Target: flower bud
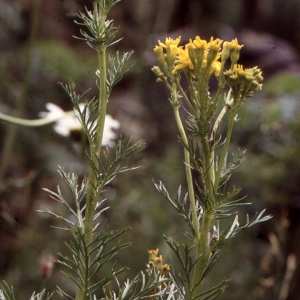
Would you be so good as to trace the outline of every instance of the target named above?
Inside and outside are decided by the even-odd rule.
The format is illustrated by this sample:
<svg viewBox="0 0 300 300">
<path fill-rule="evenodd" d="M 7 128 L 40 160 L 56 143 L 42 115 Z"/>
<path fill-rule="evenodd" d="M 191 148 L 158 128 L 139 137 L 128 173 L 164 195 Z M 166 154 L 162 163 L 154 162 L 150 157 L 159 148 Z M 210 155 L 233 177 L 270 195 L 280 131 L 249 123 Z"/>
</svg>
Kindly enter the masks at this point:
<svg viewBox="0 0 300 300">
<path fill-rule="evenodd" d="M 212 36 L 211 39 L 209 43 L 209 51 L 207 57 L 207 65 L 209 66 L 216 60 L 220 50 L 221 46 L 222 40 L 217 38 L 218 39 L 213 40 Z"/>
<path fill-rule="evenodd" d="M 240 45 L 239 46 L 238 41 L 235 37 L 231 42 L 224 42 L 221 56 L 222 58 L 222 62 L 226 63 L 225 62 L 228 58 L 230 55 L 232 66 L 238 62 L 240 50 L 244 45 Z"/>
<path fill-rule="evenodd" d="M 148 250 L 148 258 L 149 262 L 151 262 L 155 263 L 157 256 L 157 255 L 159 251 L 158 247 L 156 250 Z"/>
<path fill-rule="evenodd" d="M 163 51 L 163 47 L 159 45 L 154 48 L 154 52 L 158 61 L 160 65 L 164 67 L 166 62 L 165 61 L 165 57 Z"/>
<path fill-rule="evenodd" d="M 40 273 L 41 275 L 44 279 L 49 278 L 52 274 L 54 263 L 55 260 L 53 255 L 48 253 L 49 254 L 46 254 L 44 253 L 41 258 L 40 261 Z"/>
</svg>

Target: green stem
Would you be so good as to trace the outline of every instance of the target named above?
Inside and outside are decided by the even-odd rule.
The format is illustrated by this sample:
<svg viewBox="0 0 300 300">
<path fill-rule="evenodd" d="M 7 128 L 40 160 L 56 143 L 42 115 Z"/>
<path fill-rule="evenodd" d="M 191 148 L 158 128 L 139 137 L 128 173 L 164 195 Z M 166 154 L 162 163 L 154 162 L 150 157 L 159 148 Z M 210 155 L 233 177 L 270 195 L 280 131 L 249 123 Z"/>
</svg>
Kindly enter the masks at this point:
<svg viewBox="0 0 300 300">
<path fill-rule="evenodd" d="M 210 99 L 209 101 L 208 93 L 207 89 L 208 83 L 203 79 L 198 86 L 199 97 L 197 99 L 199 103 L 199 107 L 200 109 L 198 118 L 200 125 L 200 141 L 202 149 L 203 157 L 204 168 L 202 172 L 202 177 L 204 185 L 204 192 L 205 196 L 211 198 L 208 200 L 213 201 L 214 198 L 213 187 L 215 179 L 213 150 L 209 140 L 207 127 L 206 129 L 207 124 L 211 123 L 212 116 L 208 118 L 207 114 L 208 114 Z"/>
<path fill-rule="evenodd" d="M 105 49 L 99 49 L 98 53 L 99 59 L 100 77 L 99 88 L 100 86 L 99 97 L 97 125 L 96 141 L 94 145 L 91 145 L 91 158 L 95 167 L 99 166 L 98 160 L 98 156 L 100 155 L 105 119 L 107 107 L 108 97 L 106 87 L 106 54 Z M 86 242 L 88 245 L 92 240 L 92 230 L 93 226 L 95 209 L 97 201 L 97 193 L 94 188 L 98 185 L 96 174 L 92 168 L 90 168 L 89 177 L 89 185 L 87 198 L 85 222 L 85 228 L 88 230 Z"/>
<path fill-rule="evenodd" d="M 217 191 L 220 179 L 221 174 L 224 164 L 225 159 L 228 152 L 229 145 L 232 132 L 235 121 L 235 112 L 231 112 L 229 116 L 229 122 L 227 130 L 227 132 L 224 145 L 222 151 L 218 166 L 218 167 L 215 179 L 214 188 L 214 192 L 217 193 Z"/>
<path fill-rule="evenodd" d="M 186 94 L 183 89 L 181 85 L 180 84 L 178 77 L 175 80 L 176 86 L 179 90 L 184 100 L 188 106 L 190 110 L 191 114 L 195 114 L 195 110 Z"/>
<path fill-rule="evenodd" d="M 72 111 L 67 111 L 69 112 L 65 112 L 63 115 L 50 117 L 39 119 L 29 120 L 11 116 L 7 115 L 4 114 L 0 112 L 0 120 L 1 120 L 14 124 L 24 126 L 33 127 L 37 127 L 44 126 L 57 121 L 63 118 L 71 116 L 74 116 L 74 112 Z"/>
<path fill-rule="evenodd" d="M 206 134 L 205 136 L 200 137 L 200 140 L 202 148 L 203 155 L 204 167 L 202 176 L 204 184 L 204 192 L 207 197 L 211 197 L 210 201 L 214 199 L 213 194 L 213 188 L 215 179 L 214 168 L 214 160 L 213 155 L 212 157 L 213 152 L 211 148 L 209 140 Z"/>
<path fill-rule="evenodd" d="M 187 181 L 189 197 L 190 201 L 190 210 L 191 208 L 193 226 L 195 233 L 195 241 L 199 240 L 200 235 L 199 234 L 199 227 L 197 215 L 196 203 L 193 184 L 193 180 L 191 170 L 190 163 L 190 154 L 188 150 L 184 146 L 184 153 L 185 169 Z M 176 106 L 173 106 L 174 110 L 175 118 L 180 134 L 181 138 L 185 145 L 188 145 L 188 142 L 182 122 L 180 117 L 178 105 L 174 105 Z"/>
<path fill-rule="evenodd" d="M 98 54 L 98 60 L 100 73 L 99 82 L 99 95 L 98 112 L 96 132 L 96 139 L 90 146 L 90 153 L 93 166 L 98 169 L 99 165 L 98 158 L 100 154 L 103 136 L 104 127 L 106 114 L 108 98 L 106 83 L 107 77 L 106 54 L 106 47 L 100 43 L 97 50 Z M 92 242 L 93 236 L 93 230 L 95 210 L 97 202 L 97 195 L 99 194 L 96 189 L 99 185 L 97 175 L 92 167 L 90 166 L 88 191 L 86 201 L 86 207 L 84 225 L 86 234 L 85 238 L 85 242 L 87 246 Z M 94 2 L 94 12 L 100 19 L 99 33 L 104 28 L 107 12 L 101 9 L 105 7 L 105 0 L 102 0 L 100 4 Z M 76 300 L 85 300 L 86 296 L 86 288 L 77 288 Z M 89 278 L 88 270 L 85 270 L 86 278 Z M 86 265 L 86 269 L 90 263 L 88 258 Z M 88 254 L 90 251 L 88 246 L 88 248 Z M 87 281 L 85 285 L 89 285 Z M 83 284 L 79 284 L 83 287 Z"/>
<path fill-rule="evenodd" d="M 203 158 L 203 163 L 202 178 L 204 186 L 203 212 L 200 221 L 200 236 L 196 244 L 196 259 L 200 257 L 195 266 L 193 282 L 193 291 L 192 296 L 195 297 L 201 293 L 203 277 L 207 264 L 207 262 L 210 252 L 208 245 L 209 241 L 208 240 L 209 233 L 211 226 L 212 215 L 208 205 L 210 203 L 215 203 L 215 194 L 213 188 L 215 180 L 214 160 L 213 156 L 214 152 L 209 140 L 206 127 L 209 120 L 207 120 L 207 115 L 210 101 L 208 97 L 207 88 L 208 83 L 204 79 L 199 81 L 198 90 L 199 94 L 196 100 L 199 102 L 198 105 L 200 109 L 197 117 L 201 122 L 200 126 L 205 126 L 200 129 L 200 140 Z"/>
<path fill-rule="evenodd" d="M 201 219 L 200 236 L 199 240 L 196 246 L 197 255 L 197 259 L 200 255 L 200 257 L 195 267 L 193 286 L 194 288 L 195 286 L 193 293 L 193 298 L 200 294 L 201 292 L 203 281 L 203 276 L 207 265 L 207 261 L 210 253 L 209 246 L 208 236 L 210 229 L 211 225 L 212 215 L 210 212 L 204 212 Z"/>
<path fill-rule="evenodd" d="M 97 158 L 100 154 L 101 147 L 102 143 L 104 126 L 107 107 L 108 97 L 106 87 L 106 49 L 100 49 L 98 52 L 100 73 L 101 75 L 99 81 L 99 88 L 100 86 L 99 95 L 98 113 L 97 124 L 97 131 L 96 136 L 97 136 L 95 145 L 92 145 L 93 149 L 91 154 L 92 156 L 92 160 L 95 166 L 98 167 L 98 160 Z M 97 185 L 97 180 L 96 175 L 92 168 L 90 169 L 89 186 L 89 193 L 91 197 L 87 200 L 86 221 L 85 219 L 86 228 L 92 228 L 93 224 L 93 220 L 95 207 L 97 202 L 96 195 L 94 187 Z M 91 237 L 89 239 L 91 242 Z"/>
<path fill-rule="evenodd" d="M 210 254 L 208 244 L 208 237 L 211 226 L 212 215 L 209 209 L 206 208 L 206 202 L 215 202 L 215 195 L 213 189 L 214 175 L 214 167 L 213 162 L 214 158 L 212 156 L 213 152 L 209 145 L 209 141 L 207 135 L 200 137 L 202 148 L 204 165 L 203 172 L 202 176 L 204 185 L 204 205 L 203 209 L 204 211 L 201 217 L 200 224 L 200 236 L 197 241 L 196 248 L 196 259 L 200 257 L 195 267 L 193 282 L 194 291 L 193 292 L 193 297 L 194 297 L 200 294 L 202 287 L 203 279 L 203 275 L 205 271 L 209 254 Z"/>
<path fill-rule="evenodd" d="M 221 93 L 224 89 L 225 87 L 225 83 L 223 69 L 224 71 L 225 62 L 222 61 L 221 69 L 220 71 L 220 75 L 218 79 L 218 89 L 213 101 L 214 105 L 214 107 L 216 107 L 220 97 Z"/>
<path fill-rule="evenodd" d="M 214 107 L 216 107 L 220 98 L 221 94 L 223 91 L 225 86 L 225 82 L 224 81 L 220 81 L 219 83 L 217 92 L 215 96 L 214 97 L 213 104 L 214 102 Z"/>
</svg>

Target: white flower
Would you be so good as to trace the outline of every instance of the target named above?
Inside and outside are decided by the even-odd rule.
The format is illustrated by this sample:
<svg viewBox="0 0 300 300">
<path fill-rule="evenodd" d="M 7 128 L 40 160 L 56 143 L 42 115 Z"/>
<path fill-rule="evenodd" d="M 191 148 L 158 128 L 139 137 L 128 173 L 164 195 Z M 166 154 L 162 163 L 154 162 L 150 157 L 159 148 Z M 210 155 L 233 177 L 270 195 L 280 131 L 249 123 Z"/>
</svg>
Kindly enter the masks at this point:
<svg viewBox="0 0 300 300">
<path fill-rule="evenodd" d="M 112 140 L 116 139 L 117 138 L 117 134 L 111 129 L 119 129 L 120 125 L 119 121 L 118 121 L 114 119 L 109 115 L 107 113 L 105 120 L 105 124 L 103 133 L 102 144 L 103 146 L 107 146 L 112 147 L 113 145 Z"/>
<path fill-rule="evenodd" d="M 75 115 L 71 115 L 63 110 L 58 106 L 52 103 L 47 103 L 46 106 L 48 112 L 39 112 L 39 116 L 43 118 L 53 118 L 62 117 L 54 123 L 54 131 L 60 135 L 65 137 L 69 137 L 71 131 L 82 130 L 82 125 L 78 119 Z M 102 142 L 102 146 L 107 146 L 112 147 L 113 145 L 112 140 L 116 138 L 117 134 L 112 130 L 120 128 L 120 123 L 109 115 L 106 115 Z M 84 103 L 79 105 L 80 110 L 84 110 Z"/>
</svg>

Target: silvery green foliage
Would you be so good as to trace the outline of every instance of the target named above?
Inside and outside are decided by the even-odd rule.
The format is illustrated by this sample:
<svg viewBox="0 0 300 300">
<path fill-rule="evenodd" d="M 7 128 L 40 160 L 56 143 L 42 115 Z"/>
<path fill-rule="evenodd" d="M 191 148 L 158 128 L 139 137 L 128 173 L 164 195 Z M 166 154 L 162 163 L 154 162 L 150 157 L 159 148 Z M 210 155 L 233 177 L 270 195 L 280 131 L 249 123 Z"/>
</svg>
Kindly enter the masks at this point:
<svg viewBox="0 0 300 300">
<path fill-rule="evenodd" d="M 4 280 L 2 285 L 0 282 L 0 300 L 16 300 L 14 293 L 13 287 L 9 287 L 7 283 Z M 53 293 L 51 294 L 45 292 L 47 291 L 43 290 L 42 292 L 38 293 L 33 292 L 33 293 L 30 298 L 30 300 L 50 300 L 51 296 L 52 298 Z"/>
<path fill-rule="evenodd" d="M 171 284 L 170 279 L 163 276 L 156 270 L 148 266 L 146 272 L 141 272 L 132 280 L 127 280 L 121 285 L 117 280 L 118 288 L 118 292 L 113 292 L 109 295 L 106 296 L 105 300 L 136 300 L 140 299 L 149 298 L 160 300 L 169 299 L 176 299 L 174 298 L 170 298 L 175 296 L 176 292 L 174 285 Z"/>
<path fill-rule="evenodd" d="M 188 196 L 186 193 L 182 201 L 181 198 L 181 187 L 179 187 L 176 197 L 172 199 L 162 182 L 157 183 L 159 184 L 154 183 L 156 188 L 163 197 L 168 200 L 171 204 L 183 218 L 186 222 L 190 231 L 187 235 L 192 242 L 190 247 L 186 243 L 181 247 L 171 238 L 164 236 L 166 242 L 169 246 L 176 256 L 181 268 L 182 272 L 177 275 L 171 273 L 171 278 L 182 297 L 187 300 L 192 299 L 192 294 L 196 284 L 192 285 L 192 279 L 195 266 L 200 257 L 194 257 L 193 253 L 195 245 L 193 242 L 195 234 L 191 218 L 191 214 L 187 200 Z M 234 188 L 233 191 L 213 205 L 210 201 L 197 200 L 204 205 L 198 206 L 198 214 L 199 222 L 202 217 L 204 211 L 210 211 L 216 220 L 234 216 L 233 222 L 221 233 L 218 227 L 211 234 L 216 236 L 216 242 L 212 243 L 209 238 L 206 246 L 211 248 L 211 252 L 207 264 L 202 280 L 206 277 L 216 262 L 221 246 L 228 240 L 236 236 L 241 231 L 256 224 L 269 220 L 272 216 L 269 215 L 263 216 L 265 209 L 258 213 L 250 220 L 247 214 L 246 225 L 240 226 L 237 213 L 232 211 L 238 206 L 249 204 L 240 202 L 245 198 L 233 199 L 240 190 Z M 200 300 L 209 299 L 213 299 L 218 295 L 224 291 L 230 280 L 225 279 L 214 287 L 198 295 Z"/>
<path fill-rule="evenodd" d="M 184 46 L 180 46 L 180 37 L 175 39 L 167 38 L 164 44 L 160 40 L 154 50 L 159 66 L 155 66 L 151 69 L 158 78 L 158 82 L 164 83 L 170 92 L 170 100 L 179 134 L 180 141 L 183 147 L 186 178 L 188 192 L 181 198 L 181 186 L 175 197 L 171 197 L 168 191 L 162 182 L 154 183 L 157 190 L 176 210 L 185 221 L 190 232 L 184 233 L 190 241 L 181 247 L 172 239 L 165 237 L 167 243 L 175 254 L 182 270 L 179 274 L 171 273 L 171 277 L 179 293 L 185 299 L 213 299 L 223 292 L 228 282 L 227 278 L 209 290 L 202 291 L 204 280 L 216 262 L 221 247 L 227 240 L 236 236 L 240 231 L 253 225 L 271 219 L 270 215 L 264 216 L 264 209 L 251 220 L 247 214 L 245 225 L 239 225 L 237 210 L 238 206 L 250 204 L 242 202 L 245 197 L 237 197 L 240 190 L 234 186 L 231 191 L 227 190 L 227 184 L 234 170 L 238 168 L 244 161 L 245 151 L 238 150 L 238 154 L 230 159 L 228 153 L 234 125 L 238 120 L 237 112 L 239 108 L 253 92 L 259 90 L 263 79 L 261 70 L 256 67 L 252 69 L 243 69 L 242 65 L 236 65 L 242 45 L 235 39 L 229 42 L 211 38 L 209 43 L 198 36 Z M 218 89 L 213 97 L 209 91 L 210 79 L 216 69 L 219 73 L 215 73 L 218 84 Z M 227 228 L 220 230 L 221 219 L 232 218 L 232 223 Z M 221 124 L 228 117 L 226 134 L 223 138 L 220 133 Z M 227 83 L 229 87 L 228 93 L 224 95 L 223 105 L 220 100 Z M 230 56 L 231 66 L 228 71 L 223 71 L 226 66 L 226 61 Z M 186 122 L 181 115 L 180 108 L 186 112 L 188 117 Z M 188 89 L 183 84 L 184 77 L 187 81 Z"/>
<path fill-rule="evenodd" d="M 57 214 L 46 209 L 44 212 L 48 213 L 65 222 L 65 227 L 59 228 L 70 231 L 72 238 L 66 245 L 71 255 L 58 254 L 58 262 L 68 270 L 63 273 L 77 285 L 76 299 L 92 298 L 97 290 L 101 289 L 126 268 L 117 269 L 115 265 L 97 282 L 93 281 L 95 276 L 107 262 L 113 259 L 119 250 L 130 245 L 127 243 L 123 244 L 118 242 L 119 236 L 129 229 L 124 229 L 117 231 L 110 231 L 105 227 L 105 223 L 96 223 L 100 215 L 108 208 L 105 204 L 105 199 L 101 198 L 104 188 L 120 173 L 136 169 L 136 167 L 127 167 L 122 165 L 124 159 L 133 153 L 140 150 L 145 146 L 142 140 L 132 144 L 131 139 L 122 138 L 111 148 L 101 148 L 108 97 L 114 85 L 121 80 L 125 72 L 130 69 L 126 64 L 133 52 L 125 53 L 120 56 L 118 51 L 115 56 L 110 56 L 106 63 L 106 48 L 117 42 L 114 39 L 118 29 L 113 26 L 112 20 L 106 20 L 107 12 L 120 0 L 94 0 L 93 5 L 93 10 L 77 14 L 82 22 L 77 24 L 84 26 L 88 31 L 81 30 L 82 38 L 89 46 L 98 52 L 99 68 L 96 72 L 96 83 L 100 92 L 98 100 L 95 96 L 90 100 L 82 99 L 87 96 L 88 90 L 81 94 L 76 92 L 75 84 L 71 79 L 67 85 L 61 84 L 69 96 L 74 107 L 74 113 L 81 124 L 88 143 L 87 157 L 89 164 L 89 177 L 78 184 L 78 177 L 74 174 L 66 174 L 63 169 L 59 167 L 59 173 L 69 190 L 72 196 L 73 203 L 69 203 L 59 187 L 56 192 L 45 189 L 52 197 L 66 207 L 73 217 L 71 219 Z M 57 291 L 62 299 L 69 300 L 74 298 L 58 287 Z"/>
<path fill-rule="evenodd" d="M 102 49 L 112 45 L 116 43 L 122 39 L 114 40 L 115 37 L 118 30 L 118 28 L 114 27 L 112 20 L 106 20 L 103 25 L 102 21 L 100 9 L 108 12 L 110 10 L 111 6 L 115 4 L 120 1 L 106 1 L 106 7 L 102 7 L 98 8 L 97 5 L 94 5 L 94 10 L 90 12 L 87 8 L 85 13 L 79 13 L 78 16 L 83 22 L 79 22 L 75 21 L 76 24 L 81 25 L 85 27 L 89 30 L 89 33 L 81 29 L 80 31 L 83 38 L 74 37 L 78 39 L 83 40 L 94 50 L 99 51 L 99 45 L 101 49 Z M 107 2 L 115 2 L 112 4 Z"/>
<path fill-rule="evenodd" d="M 128 61 L 132 55 L 133 51 L 123 53 L 122 57 L 120 57 L 119 51 L 117 51 L 115 56 L 111 55 L 109 55 L 108 63 L 109 63 L 108 73 L 107 80 L 107 91 L 108 95 L 110 94 L 113 87 L 115 85 L 122 79 L 125 72 L 129 71 L 132 66 L 132 65 L 126 67 Z M 97 70 L 96 73 L 97 77 L 100 79 L 101 74 L 99 70 Z"/>
<path fill-rule="evenodd" d="M 125 268 L 115 269 L 115 266 L 99 281 L 93 284 L 90 283 L 94 277 L 108 261 L 114 258 L 118 251 L 130 245 L 130 243 L 120 244 L 117 240 L 128 228 L 117 231 L 108 231 L 105 227 L 105 223 L 101 225 L 98 223 L 92 228 L 85 228 L 84 225 L 86 204 L 85 199 L 88 189 L 88 183 L 85 178 L 79 186 L 78 182 L 78 177 L 74 174 L 66 174 L 62 168 L 59 168 L 59 173 L 71 193 L 74 204 L 69 204 L 58 185 L 56 192 L 45 189 L 50 195 L 54 199 L 62 204 L 69 211 L 73 218 L 67 218 L 49 210 L 41 211 L 64 221 L 66 227 L 56 227 L 56 228 L 70 231 L 72 238 L 71 242 L 65 243 L 71 254 L 70 256 L 59 253 L 57 262 L 66 267 L 68 271 L 62 272 L 78 286 L 80 282 L 84 287 L 87 296 L 91 296 L 100 288 L 102 288 L 118 274 L 126 269 Z M 120 145 L 119 149 L 116 145 L 115 160 L 112 162 L 107 158 L 108 169 L 104 169 L 104 173 L 99 175 L 99 182 L 105 184 L 109 183 L 116 175 L 117 173 L 126 171 L 129 168 L 122 168 L 117 164 L 113 169 L 114 162 L 119 160 L 129 154 Z M 98 217 L 109 207 L 104 206 L 105 199 L 97 202 L 96 208 L 96 212 L 94 216 L 94 221 L 97 221 Z M 58 293 L 62 299 L 74 299 L 58 286 Z M 90 229 L 93 233 L 93 238 L 91 244 L 86 244 L 85 237 Z M 105 166 L 103 161 L 102 166 Z M 74 216 L 76 221 L 73 220 Z"/>
<path fill-rule="evenodd" d="M 108 99 L 113 87 L 121 80 L 123 76 L 131 67 L 127 63 L 133 52 L 128 52 L 121 55 L 117 53 L 106 58 L 106 48 L 118 42 L 115 38 L 118 28 L 114 27 L 113 21 L 105 19 L 111 7 L 121 0 L 92 0 L 93 10 L 77 14 L 80 20 L 77 24 L 84 26 L 87 30 L 81 30 L 82 37 L 78 39 L 83 40 L 98 53 L 99 68 L 96 72 L 96 84 L 99 90 L 99 98 L 93 97 L 89 100 L 85 99 L 89 89 L 81 94 L 76 92 L 75 84 L 71 79 L 68 84 L 61 84 L 71 99 L 74 109 L 74 113 L 80 123 L 88 145 L 86 155 L 89 165 L 89 176 L 80 181 L 75 173 L 66 173 L 63 168 L 59 167 L 58 171 L 69 193 L 68 197 L 62 193 L 62 189 L 58 186 L 56 191 L 44 189 L 51 197 L 65 207 L 69 215 L 61 215 L 46 208 L 41 212 L 49 214 L 64 224 L 54 227 L 69 232 L 71 236 L 70 241 L 66 242 L 67 254 L 59 252 L 57 261 L 62 267 L 62 273 L 76 284 L 76 300 L 97 299 L 96 293 L 100 289 L 104 290 L 106 286 L 113 280 L 117 280 L 116 276 L 127 268 L 125 267 L 117 268 L 116 263 L 109 270 L 104 272 L 100 278 L 95 276 L 103 270 L 103 266 L 115 259 L 116 254 L 122 249 L 130 245 L 127 243 L 120 243 L 119 238 L 128 228 L 112 231 L 107 228 L 105 220 L 99 223 L 101 214 L 108 209 L 102 195 L 105 186 L 109 184 L 117 175 L 138 168 L 124 166 L 123 161 L 130 155 L 142 149 L 145 144 L 140 140 L 133 144 L 131 139 L 122 138 L 111 147 L 102 148 L 104 124 L 107 115 L 106 110 Z M 119 290 L 106 296 L 107 299 L 142 299 L 150 295 L 156 299 L 173 299 L 176 292 L 168 279 L 162 275 L 156 270 L 149 267 L 146 273 L 141 272 L 132 280 L 128 280 L 123 284 L 118 284 Z M 5 283 L 0 287 L 0 300 L 15 300 L 13 289 Z M 61 287 L 57 287 L 57 293 L 62 300 L 75 300 L 75 295 L 68 295 Z M 39 294 L 33 293 L 30 300 L 48 300 L 51 296 L 43 291 Z"/>
</svg>

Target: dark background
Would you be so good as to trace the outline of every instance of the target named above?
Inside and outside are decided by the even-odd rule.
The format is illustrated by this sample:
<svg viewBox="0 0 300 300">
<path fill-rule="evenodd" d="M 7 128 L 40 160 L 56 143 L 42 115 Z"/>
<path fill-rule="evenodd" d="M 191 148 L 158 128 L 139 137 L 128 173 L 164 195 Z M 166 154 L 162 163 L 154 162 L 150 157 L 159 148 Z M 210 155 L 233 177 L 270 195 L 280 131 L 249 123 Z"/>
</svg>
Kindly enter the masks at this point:
<svg viewBox="0 0 300 300">
<path fill-rule="evenodd" d="M 111 229 L 130 226 L 132 230 L 124 236 L 123 241 L 132 241 L 133 246 L 122 251 L 118 258 L 118 266 L 127 265 L 131 269 L 120 280 L 133 276 L 140 270 L 144 270 L 147 262 L 147 250 L 159 248 L 164 260 L 177 269 L 170 251 L 163 241 L 162 232 L 182 241 L 186 228 L 181 219 L 155 190 L 152 181 L 162 180 L 171 194 L 175 195 L 180 184 L 185 188 L 182 149 L 178 142 L 175 122 L 165 86 L 156 83 L 150 68 L 157 63 L 152 50 L 159 39 L 181 36 L 183 44 L 197 35 L 206 40 L 212 36 L 227 40 L 237 37 L 240 43 L 246 45 L 242 48 L 240 62 L 246 67 L 260 66 L 265 79 L 263 90 L 248 100 L 240 112 L 240 120 L 234 129 L 232 151 L 248 149 L 245 162 L 232 178 L 230 184 L 241 187 L 242 192 L 253 205 L 242 208 L 240 212 L 240 224 L 245 220 L 245 214 L 253 215 L 263 208 L 275 216 L 272 220 L 243 232 L 223 247 L 220 257 L 207 284 L 217 283 L 224 277 L 232 278 L 229 287 L 218 299 L 299 299 L 300 261 L 300 170 L 299 146 L 300 123 L 299 119 L 300 73 L 300 1 L 296 0 L 132 0 L 124 0 L 109 13 L 116 26 L 120 26 L 118 37 L 124 38 L 109 51 L 135 51 L 132 60 L 134 67 L 116 87 L 111 96 L 108 112 L 121 123 L 120 135 L 146 140 L 146 148 L 129 160 L 128 164 L 142 166 L 137 171 L 119 176 L 108 189 L 106 194 L 111 208 L 104 214 Z M 57 135 L 50 125 L 38 128 L 18 127 L 14 134 L 15 140 L 7 158 L 3 154 L 10 126 L 2 121 L 0 127 L 0 143 L 2 172 L 0 180 L 0 278 L 13 285 L 18 299 L 29 299 L 30 294 L 45 287 L 51 291 L 58 285 L 72 293 L 73 287 L 54 264 L 53 274 L 45 281 L 40 274 L 40 261 L 59 251 L 65 251 L 62 241 L 69 239 L 66 234 L 50 227 L 62 225 L 59 221 L 35 211 L 46 207 L 65 214 L 59 205 L 49 198 L 43 187 L 54 190 L 58 184 L 65 190 L 56 170 L 59 164 L 67 171 L 76 173 L 82 178 L 88 168 L 73 142 Z M 79 94 L 91 87 L 87 97 L 97 96 L 94 76 L 97 65 L 97 56 L 89 47 L 71 35 L 80 36 L 79 26 L 74 23 L 76 12 L 84 10 L 84 6 L 90 7 L 90 1 L 60 0 L 42 0 L 35 31 L 31 28 L 34 0 L 0 1 L 0 111 L 14 116 L 19 108 L 22 118 L 37 119 L 39 111 L 44 111 L 46 102 L 52 102 L 69 111 L 73 106 L 58 82 L 67 83 L 70 77 L 74 78 Z M 295 264 L 286 262 L 295 254 L 299 265 L 293 272 Z M 32 31 L 34 35 L 28 57 L 28 47 Z M 288 290 L 287 295 L 280 294 L 285 286 Z"/>
</svg>

